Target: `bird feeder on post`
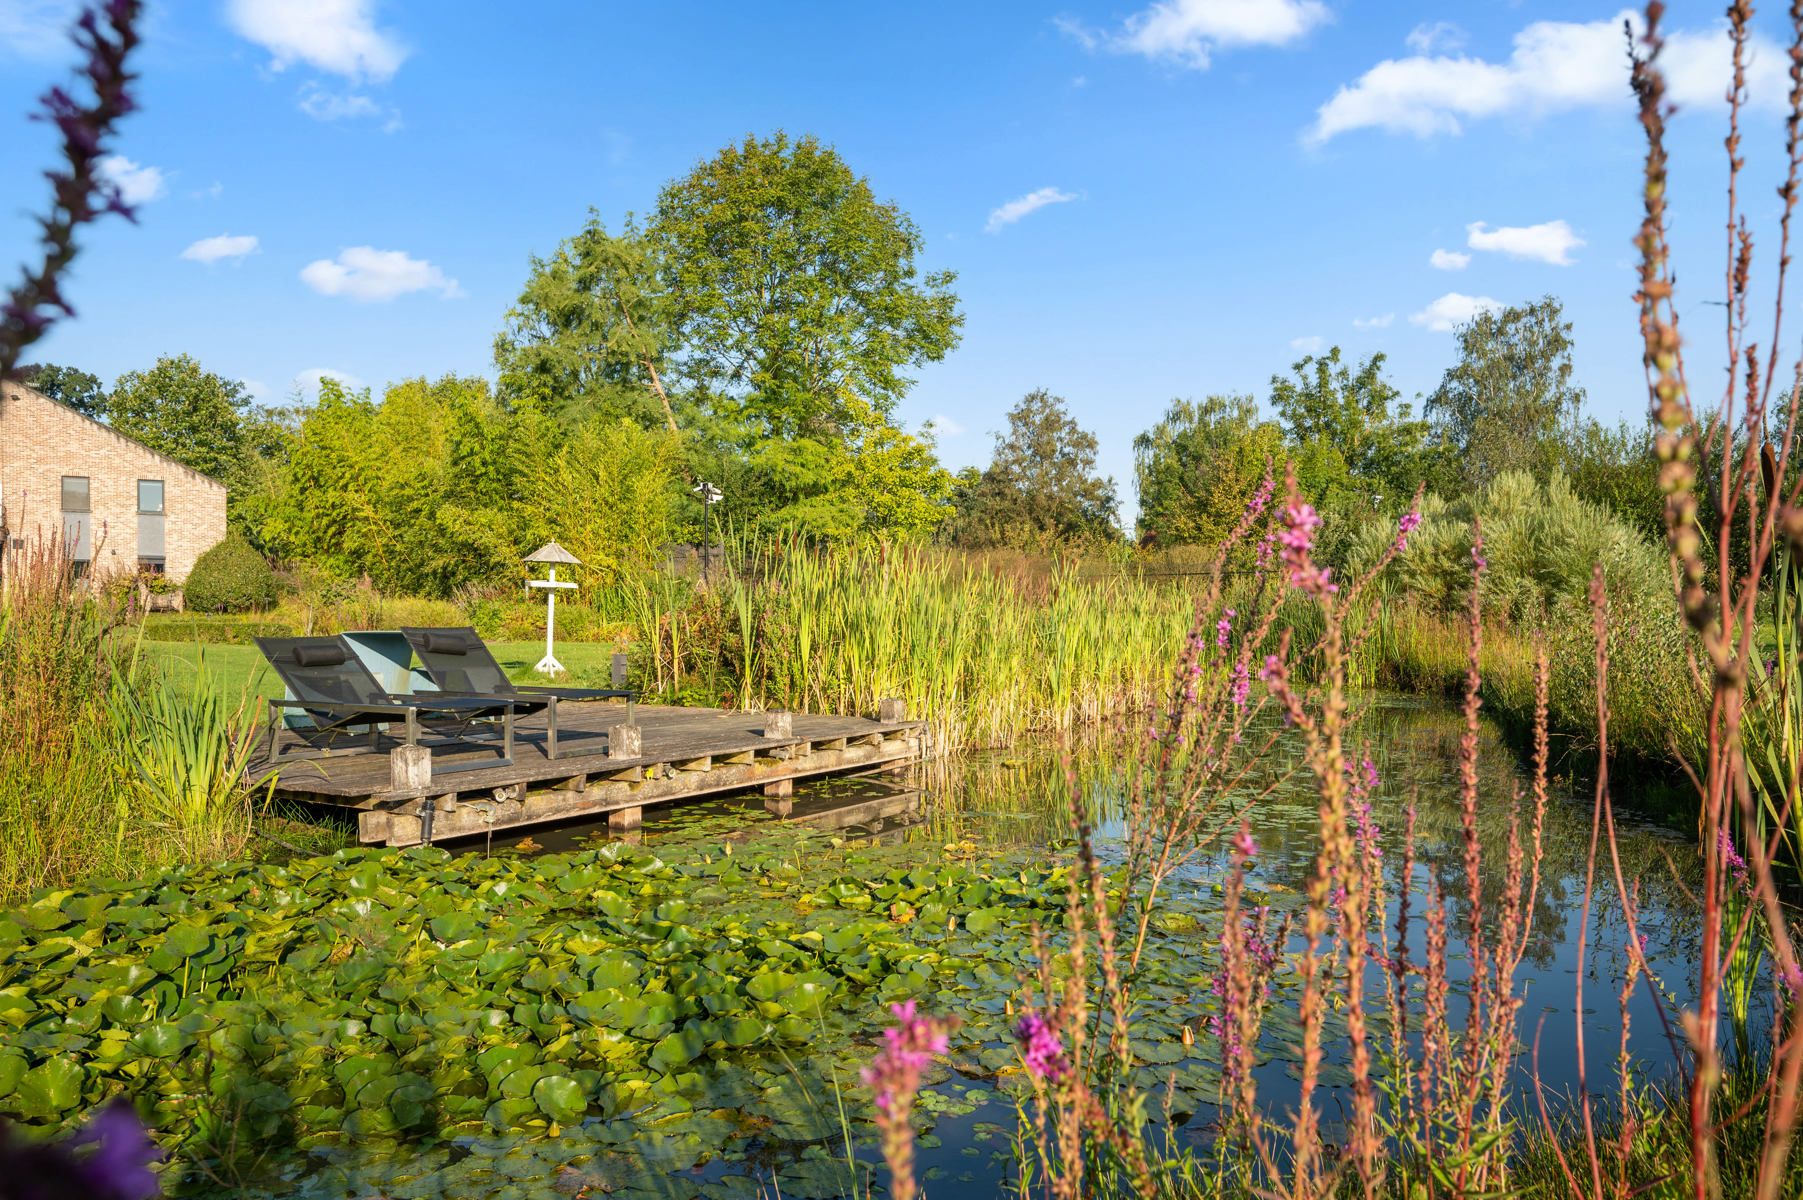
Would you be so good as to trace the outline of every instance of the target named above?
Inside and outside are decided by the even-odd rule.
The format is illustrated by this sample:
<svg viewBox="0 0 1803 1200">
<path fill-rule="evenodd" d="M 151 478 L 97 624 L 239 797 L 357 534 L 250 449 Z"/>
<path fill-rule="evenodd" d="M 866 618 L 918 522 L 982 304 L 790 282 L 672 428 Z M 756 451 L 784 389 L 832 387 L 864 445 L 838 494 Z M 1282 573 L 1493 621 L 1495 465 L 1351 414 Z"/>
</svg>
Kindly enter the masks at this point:
<svg viewBox="0 0 1803 1200">
<path fill-rule="evenodd" d="M 557 565 L 578 566 L 580 561 L 553 540 L 525 558 L 525 563 L 542 563 L 548 566 L 547 578 L 540 580 L 529 580 L 526 586 L 544 590 L 547 598 L 547 615 L 544 657 L 538 662 L 535 669 L 542 674 L 556 676 L 564 673 L 564 666 L 554 657 L 554 637 L 556 598 L 559 591 L 565 589 L 577 589 L 576 582 L 557 579 Z"/>
</svg>

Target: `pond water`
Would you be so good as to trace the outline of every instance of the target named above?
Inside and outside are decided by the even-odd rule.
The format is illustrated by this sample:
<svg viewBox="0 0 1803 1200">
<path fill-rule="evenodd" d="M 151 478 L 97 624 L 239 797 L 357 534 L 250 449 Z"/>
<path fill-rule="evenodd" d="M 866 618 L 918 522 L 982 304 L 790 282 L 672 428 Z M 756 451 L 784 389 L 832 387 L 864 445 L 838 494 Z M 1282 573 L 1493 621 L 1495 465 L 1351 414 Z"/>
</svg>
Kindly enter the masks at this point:
<svg viewBox="0 0 1803 1200">
<path fill-rule="evenodd" d="M 1073 777 L 1098 818 L 1097 849 L 1106 863 L 1122 861 L 1124 771 L 1116 737 L 1070 747 L 1035 745 L 966 757 L 951 768 L 931 764 L 906 774 L 819 781 L 798 791 L 789 823 L 859 843 L 915 847 L 922 862 L 947 854 L 1015 856 L 1049 865 L 1067 861 L 1072 849 L 1069 794 Z M 1585 1075 L 1590 1092 L 1612 1097 L 1623 1028 L 1618 993 L 1629 962 L 1628 923 L 1617 896 L 1607 840 L 1600 843 L 1583 958 L 1579 944 L 1594 806 L 1594 790 L 1555 779 L 1542 830 L 1539 884 L 1516 991 L 1522 998 L 1517 1083 L 1525 1090 L 1537 1076 L 1550 1097 L 1575 1095 Z M 1358 749 L 1383 781 L 1373 795 L 1373 815 L 1386 836 L 1390 923 L 1394 923 L 1401 865 L 1395 843 L 1413 806 L 1417 833 L 1412 958 L 1422 958 L 1420 913 L 1430 877 L 1446 898 L 1452 941 L 1449 969 L 1455 987 L 1469 977 L 1460 934 L 1468 919 L 1459 805 L 1459 750 L 1464 716 L 1444 703 L 1383 695 L 1365 703 L 1357 725 Z M 1656 987 L 1637 986 L 1627 1005 L 1628 1047 L 1641 1083 L 1673 1076 L 1676 1006 L 1690 1002 L 1699 937 L 1690 887 L 1696 874 L 1693 840 L 1634 813 L 1631 795 L 1615 797 L 1616 845 Z M 1011 1170 L 1005 1144 L 1017 1118 L 1012 1102 L 991 1083 L 954 1071 L 933 1090 L 951 1098 L 935 1121 L 918 1157 L 936 1196 L 991 1196 Z M 1247 815 L 1261 852 L 1248 879 L 1248 894 L 1277 913 L 1302 909 L 1304 885 L 1318 845 L 1317 795 L 1297 744 L 1279 747 L 1249 791 L 1288 776 Z M 1525 843 L 1531 819 L 1531 775 L 1487 719 L 1480 740 L 1480 840 L 1485 855 L 1484 907 L 1499 911 L 1511 818 Z M 653 847 L 715 818 L 750 829 L 776 823 L 753 797 L 648 812 L 642 836 Z M 1268 1023 L 1258 1072 L 1261 1098 L 1275 1111 L 1286 1111 L 1294 1092 L 1299 1033 L 1279 1016 Z M 1224 849 L 1186 867 L 1172 898 L 1178 906 L 1211 909 L 1231 865 Z M 556 854 L 607 836 L 604 828 L 578 824 L 513 839 L 498 847 Z M 1190 1110 L 1179 1104 L 1180 1134 L 1204 1139 L 1216 1110 L 1199 1094 Z M 1582 1009 L 1587 1055 L 1580 1073 L 1576 985 L 1581 974 L 1588 990 Z M 723 1161 L 702 1172 L 711 1179 L 730 1179 L 738 1169 Z M 1205 941 L 1207 935 L 1188 930 L 1168 935 L 1172 943 Z M 1213 1043 L 1198 1029 L 1196 1057 L 1213 1057 Z M 1325 1120 L 1333 1127 L 1340 1097 L 1329 1090 Z M 766 1163 L 773 1185 L 782 1181 L 780 1162 Z M 1195 1079 L 1211 1092 L 1215 1076 L 1210 1069 Z M 1455 1029 L 1464 1009 L 1456 993 L 1452 1001 Z M 856 1157 L 871 1162 L 868 1136 Z"/>
<path fill-rule="evenodd" d="M 864 1192 L 876 1174 L 869 1100 L 857 1079 L 894 999 L 962 1017 L 947 1066 L 937 1067 L 918 1106 L 929 1124 L 918 1158 L 935 1198 L 991 1196 L 1009 1179 L 1017 1084 L 1009 1008 L 1036 923 L 1055 924 L 1063 889 L 1052 869 L 1069 860 L 1071 777 L 1099 815 L 1099 853 L 1120 860 L 1123 766 L 1106 739 L 1067 754 L 1047 745 L 798 788 L 792 818 L 780 823 L 752 799 L 649 811 L 638 845 L 596 846 L 600 831 L 572 826 L 443 851 L 361 852 L 273 867 L 206 868 L 151 883 L 55 894 L 0 926 L 23 946 L 0 976 L 0 1114 L 43 1115 L 21 1105 L 25 1067 L 44 1089 L 65 1080 L 50 1059 L 88 1057 L 77 1091 L 135 1078 L 157 1094 L 154 1124 L 197 1131 L 183 1194 L 331 1197 L 628 1195 L 833 1197 Z M 1590 796 L 1557 789 L 1546 818 L 1532 934 L 1520 974 L 1523 1038 L 1540 1037 L 1539 1075 L 1554 1093 L 1576 1087 L 1574 983 L 1585 974 L 1590 1087 L 1610 1092 L 1620 1024 L 1614 998 L 1627 938 L 1603 852 L 1583 964 L 1577 946 L 1591 823 Z M 1201 858 L 1182 875 L 1148 951 L 1134 1040 L 1142 1085 L 1168 1095 L 1179 1141 L 1205 1138 L 1218 1085 L 1218 1052 L 1207 1032 L 1224 856 Z M 1369 703 L 1357 733 L 1380 777 L 1373 816 L 1389 835 L 1417 810 L 1417 889 L 1437 878 L 1455 931 L 1464 925 L 1457 757 L 1461 718 L 1446 707 L 1381 697 Z M 1636 891 L 1648 959 L 1667 997 L 1686 1001 L 1697 930 L 1685 889 L 1693 848 L 1679 835 L 1617 814 L 1623 871 Z M 1261 849 L 1248 888 L 1276 912 L 1297 909 L 1316 843 L 1315 793 L 1294 757 L 1267 761 L 1276 787 L 1249 816 Z M 1487 726 L 1480 756 L 1486 911 L 1495 912 L 1511 809 L 1527 782 L 1516 759 Z M 1280 993 L 1261 1039 L 1260 1095 L 1281 1110 L 1297 1058 L 1294 1004 Z M 1631 1001 L 1629 1044 L 1645 1080 L 1670 1072 L 1672 1059 L 1650 988 Z M 57 1025 L 37 1018 L 53 1008 L 89 1014 Z M 1400 853 L 1385 854 L 1394 895 Z"/>
</svg>

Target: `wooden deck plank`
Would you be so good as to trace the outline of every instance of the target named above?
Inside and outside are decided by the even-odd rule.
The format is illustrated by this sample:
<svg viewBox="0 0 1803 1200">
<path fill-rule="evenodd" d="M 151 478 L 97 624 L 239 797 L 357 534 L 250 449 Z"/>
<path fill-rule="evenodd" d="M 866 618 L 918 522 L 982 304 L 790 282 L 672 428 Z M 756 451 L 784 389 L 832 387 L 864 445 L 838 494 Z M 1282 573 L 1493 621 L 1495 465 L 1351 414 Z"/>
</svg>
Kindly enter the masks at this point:
<svg viewBox="0 0 1803 1200">
<path fill-rule="evenodd" d="M 559 713 L 560 758 L 545 757 L 542 717 L 524 721 L 517 727 L 511 765 L 444 772 L 443 766 L 482 762 L 496 752 L 477 745 L 432 741 L 434 771 L 420 787 L 396 789 L 388 752 L 396 744 L 386 737 L 379 752 L 316 760 L 297 759 L 254 767 L 253 778 L 272 780 L 277 796 L 362 810 L 362 840 L 397 845 L 417 844 L 429 810 L 434 840 L 579 817 L 616 815 L 626 828 L 641 807 L 873 766 L 897 766 L 920 756 L 922 723 L 815 714 L 794 714 L 791 736 L 764 737 L 764 714 L 655 705 L 638 707 L 639 749 L 633 756 L 608 756 L 608 733 L 626 720 L 623 704 L 576 704 Z"/>
</svg>

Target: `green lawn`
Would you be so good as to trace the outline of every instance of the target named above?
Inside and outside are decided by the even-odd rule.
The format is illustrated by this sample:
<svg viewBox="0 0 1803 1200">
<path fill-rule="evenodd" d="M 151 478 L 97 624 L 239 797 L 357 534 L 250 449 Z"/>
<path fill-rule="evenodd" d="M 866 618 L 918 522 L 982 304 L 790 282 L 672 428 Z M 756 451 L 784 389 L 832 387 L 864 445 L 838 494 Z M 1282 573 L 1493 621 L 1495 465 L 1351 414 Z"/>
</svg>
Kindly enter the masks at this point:
<svg viewBox="0 0 1803 1200">
<path fill-rule="evenodd" d="M 200 663 L 232 692 L 271 698 L 281 697 L 283 688 L 254 645 L 145 641 L 142 649 L 151 660 L 174 671 L 178 678 L 191 678 Z M 612 643 L 559 643 L 556 654 L 570 672 L 560 681 L 580 686 L 608 686 Z M 488 643 L 499 663 L 518 683 L 552 683 L 532 669 L 543 653 L 543 641 Z"/>
</svg>

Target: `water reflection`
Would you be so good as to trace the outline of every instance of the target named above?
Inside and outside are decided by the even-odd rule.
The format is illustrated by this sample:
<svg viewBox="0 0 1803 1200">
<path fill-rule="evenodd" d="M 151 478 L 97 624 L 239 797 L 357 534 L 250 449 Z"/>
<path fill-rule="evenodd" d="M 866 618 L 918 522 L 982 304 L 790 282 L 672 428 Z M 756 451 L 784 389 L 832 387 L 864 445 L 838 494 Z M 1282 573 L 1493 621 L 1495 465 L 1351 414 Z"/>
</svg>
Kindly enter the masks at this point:
<svg viewBox="0 0 1803 1200">
<path fill-rule="evenodd" d="M 1040 744 L 915 766 L 910 771 L 819 780 L 797 787 L 789 817 L 771 816 L 754 795 L 647 811 L 642 835 L 653 843 L 726 818 L 749 835 L 768 832 L 781 821 L 850 838 L 916 842 L 924 860 L 935 859 L 947 845 L 967 845 L 1054 861 L 1069 852 L 1073 786 L 1094 816 L 1101 855 L 1120 862 L 1131 736 L 1117 732 L 1073 745 Z M 1464 718 L 1447 705 L 1398 697 L 1368 699 L 1356 725 L 1355 751 L 1371 760 L 1382 782 L 1372 796 L 1374 817 L 1384 832 L 1390 928 L 1394 929 L 1406 812 L 1414 806 L 1417 842 L 1410 958 L 1422 961 L 1420 912 L 1431 880 L 1445 897 L 1454 946 L 1449 972 L 1455 986 L 1469 978 L 1462 936 L 1469 919 L 1460 818 L 1458 753 Z M 1575 990 L 1594 797 L 1569 786 L 1554 786 L 1545 814 L 1532 919 L 1517 983 L 1521 996 L 1522 1070 L 1538 1034 L 1542 1082 L 1556 1093 L 1577 1086 Z M 1688 887 L 1697 871 L 1691 845 L 1679 834 L 1633 815 L 1631 797 L 1618 799 L 1616 844 L 1657 983 L 1637 988 L 1629 1004 L 1629 1051 L 1654 1078 L 1675 1064 L 1666 1031 L 1673 1003 L 1689 1003 L 1700 936 Z M 1255 897 L 1275 910 L 1297 909 L 1318 843 L 1317 797 L 1297 739 L 1281 739 L 1256 776 L 1243 782 L 1248 796 L 1264 794 L 1248 815 L 1261 852 L 1248 884 Z M 1612 1078 L 1622 1024 L 1614 997 L 1628 964 L 1628 932 L 1605 842 L 1599 855 L 1584 965 L 1590 1085 Z M 1478 827 L 1483 856 L 1482 909 L 1492 920 L 1501 907 L 1511 818 L 1525 846 L 1530 842 L 1531 778 L 1496 728 L 1486 721 L 1480 738 Z M 1208 909 L 1229 868 L 1225 848 L 1196 858 L 1178 877 L 1173 902 Z M 565 850 L 605 834 L 604 828 L 580 824 L 535 834 L 527 849 Z M 1270 1035 L 1268 1075 L 1280 1095 L 1294 1055 L 1279 1032 Z"/>
</svg>

